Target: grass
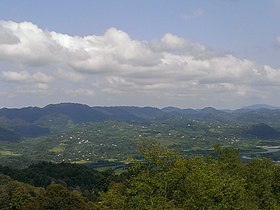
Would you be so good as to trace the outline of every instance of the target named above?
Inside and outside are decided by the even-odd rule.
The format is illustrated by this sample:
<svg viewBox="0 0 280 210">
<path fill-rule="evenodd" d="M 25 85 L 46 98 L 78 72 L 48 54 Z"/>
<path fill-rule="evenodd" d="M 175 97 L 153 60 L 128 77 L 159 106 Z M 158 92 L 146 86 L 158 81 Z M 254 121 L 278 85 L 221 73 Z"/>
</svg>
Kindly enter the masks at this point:
<svg viewBox="0 0 280 210">
<path fill-rule="evenodd" d="M 12 151 L 8 150 L 0 150 L 0 156 L 21 156 L 21 154 L 13 153 Z"/>
<path fill-rule="evenodd" d="M 64 151 L 64 148 L 59 147 L 55 147 L 49 150 L 50 152 L 59 153 Z"/>
<path fill-rule="evenodd" d="M 80 164 L 84 164 L 92 162 L 90 161 L 84 160 L 81 160 L 77 161 L 73 161 L 73 163 Z"/>
</svg>

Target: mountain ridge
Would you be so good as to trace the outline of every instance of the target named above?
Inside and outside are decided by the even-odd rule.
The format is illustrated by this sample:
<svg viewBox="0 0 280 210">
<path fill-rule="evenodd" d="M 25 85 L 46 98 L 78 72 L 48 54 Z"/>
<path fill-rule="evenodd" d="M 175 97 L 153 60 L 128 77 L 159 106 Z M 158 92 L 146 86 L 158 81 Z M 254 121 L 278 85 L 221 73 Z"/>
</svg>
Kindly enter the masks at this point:
<svg viewBox="0 0 280 210">
<path fill-rule="evenodd" d="M 251 110 L 266 109 L 275 110 L 280 109 L 280 107 L 273 106 L 265 104 L 255 104 L 253 105 L 245 106 L 240 109 L 244 109 Z"/>
<path fill-rule="evenodd" d="M 213 109 L 221 111 L 234 111 L 242 109 L 252 110 L 259 109 L 270 109 L 274 110 L 276 109 L 280 109 L 280 106 L 275 106 L 267 104 L 254 104 L 240 107 L 240 108 L 233 109 L 225 108 L 217 108 L 209 106 L 208 106 L 201 108 L 191 108 L 187 107 L 185 108 L 181 108 L 173 106 L 168 106 L 161 108 L 155 107 L 157 106 L 146 106 L 126 105 L 117 105 L 103 106 L 99 105 L 91 106 L 87 104 L 83 103 L 67 102 L 62 102 L 60 103 L 51 103 L 41 107 L 39 106 L 33 106 L 13 107 L 1 107 L 0 110 L 12 110 L 17 111 L 15 110 L 30 109 L 46 109 L 51 107 L 68 106 L 66 105 L 77 106 L 82 106 L 90 108 L 121 108 L 119 107 L 126 108 L 154 108 L 159 109 L 164 111 L 181 110 L 193 110 L 197 111 L 205 109 Z"/>
<path fill-rule="evenodd" d="M 85 104 L 73 103 L 62 103 L 58 104 L 50 104 L 42 108 L 36 107 L 10 108 L 4 108 L 0 109 L 0 125 L 2 128 L 2 141 L 4 136 L 10 136 L 7 140 L 12 139 L 15 141 L 25 137 L 38 137 L 63 131 L 76 124 L 99 122 L 112 120 L 121 121 L 141 123 L 166 122 L 166 121 L 178 118 L 188 118 L 188 119 L 212 121 L 223 123 L 240 123 L 245 122 L 250 124 L 261 123 L 265 123 L 269 125 L 273 122 L 280 120 L 280 109 L 267 109 L 263 108 L 259 109 L 240 109 L 232 111 L 224 110 L 219 110 L 212 107 L 206 107 L 202 109 L 184 109 L 173 107 L 158 108 L 154 107 L 120 106 L 97 106 L 91 107 Z"/>
</svg>

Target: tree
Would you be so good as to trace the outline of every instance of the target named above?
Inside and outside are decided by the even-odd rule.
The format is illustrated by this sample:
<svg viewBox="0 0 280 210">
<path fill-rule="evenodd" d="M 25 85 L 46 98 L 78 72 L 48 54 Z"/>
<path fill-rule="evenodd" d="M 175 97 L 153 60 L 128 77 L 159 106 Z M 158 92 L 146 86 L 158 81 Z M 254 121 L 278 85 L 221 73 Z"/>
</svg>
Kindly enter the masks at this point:
<svg viewBox="0 0 280 210">
<path fill-rule="evenodd" d="M 43 188 L 37 188 L 33 186 L 15 181 L 10 181 L 4 185 L 0 185 L 0 208 L 2 209 L 27 210 L 38 210 L 43 209 L 41 205 L 41 201 L 43 196 L 44 190 Z"/>
<path fill-rule="evenodd" d="M 258 160 L 248 164 L 244 164 L 240 162 L 238 150 L 231 148 L 216 147 L 216 154 L 212 157 L 205 157 L 197 156 L 186 158 L 183 157 L 173 150 L 161 147 L 157 144 L 153 142 L 149 144 L 141 144 L 140 150 L 144 160 L 134 160 L 129 170 L 129 177 L 126 185 L 112 185 L 107 192 L 102 194 L 100 203 L 100 209 L 278 209 L 280 200 L 275 197 L 279 194 L 280 184 L 272 181 L 278 177 L 273 163 L 269 160 Z"/>
<path fill-rule="evenodd" d="M 59 184 L 50 184 L 46 189 L 46 191 L 44 199 L 44 208 L 46 209 L 61 210 L 74 210 L 79 209 L 83 210 L 86 209 L 86 204 L 85 200 L 78 191 L 74 191 L 72 192 L 70 191 L 65 187 Z"/>
<path fill-rule="evenodd" d="M 253 162 L 247 164 L 246 167 L 245 176 L 247 184 L 247 190 L 251 197 L 252 201 L 256 202 L 260 209 L 274 209 L 278 206 L 279 208 L 279 201 L 277 195 L 273 189 L 273 185 L 274 187 L 276 183 L 280 181 L 274 179 L 276 170 L 276 167 L 271 160 L 267 159 L 258 159 L 258 160 L 251 161 Z"/>
</svg>

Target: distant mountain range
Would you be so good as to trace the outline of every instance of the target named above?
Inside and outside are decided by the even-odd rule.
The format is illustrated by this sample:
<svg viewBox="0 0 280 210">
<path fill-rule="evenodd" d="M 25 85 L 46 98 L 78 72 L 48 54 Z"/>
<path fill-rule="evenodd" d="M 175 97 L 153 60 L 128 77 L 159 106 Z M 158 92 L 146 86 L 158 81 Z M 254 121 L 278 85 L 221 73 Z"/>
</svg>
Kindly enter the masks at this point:
<svg viewBox="0 0 280 210">
<path fill-rule="evenodd" d="M 92 107 L 83 104 L 69 103 L 62 103 L 60 104 L 51 104 L 42 108 L 34 107 L 29 107 L 17 109 L 12 109 L 4 108 L 0 109 L 0 140 L 13 141 L 17 141 L 24 137 L 37 137 L 49 134 L 50 133 L 60 132 L 74 124 L 78 124 L 94 122 L 99 122 L 109 120 L 113 120 L 142 123 L 161 122 L 165 122 L 166 120 L 178 117 L 183 117 L 193 119 L 221 122 L 240 123 L 244 122 L 253 124 L 256 123 L 264 123 L 271 124 L 271 122 L 280 121 L 280 110 L 276 107 L 265 105 L 256 105 L 244 107 L 240 109 L 232 111 L 226 110 L 218 110 L 212 107 L 208 107 L 201 109 L 182 109 L 174 107 L 168 107 L 161 109 L 150 107 L 118 106 L 112 107 L 102 107 L 100 106 Z"/>
<path fill-rule="evenodd" d="M 267 109 L 274 110 L 280 109 L 280 107 L 277 107 L 265 104 L 256 104 L 254 105 L 246 106 L 241 109 L 245 109 L 250 110 Z"/>
</svg>

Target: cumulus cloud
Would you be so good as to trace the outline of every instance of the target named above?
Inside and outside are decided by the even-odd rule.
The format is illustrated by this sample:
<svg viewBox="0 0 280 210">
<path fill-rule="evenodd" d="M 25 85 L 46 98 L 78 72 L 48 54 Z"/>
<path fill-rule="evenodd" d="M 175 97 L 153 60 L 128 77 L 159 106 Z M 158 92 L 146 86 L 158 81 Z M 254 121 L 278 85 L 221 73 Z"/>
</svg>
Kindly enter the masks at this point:
<svg viewBox="0 0 280 210">
<path fill-rule="evenodd" d="M 0 59 L 16 61 L 24 64 L 31 65 L 39 65 L 46 64 L 57 61 L 57 54 L 64 50 L 61 47 L 51 40 L 48 32 L 43 30 L 39 28 L 35 25 L 29 22 L 16 23 L 11 21 L 0 21 L 0 34 L 2 34 L 0 43 L 1 47 L 0 54 Z"/>
<path fill-rule="evenodd" d="M 19 43 L 20 40 L 19 39 L 16 35 L 13 34 L 12 30 L 8 29 L 10 28 L 5 28 L 3 23 L 2 25 L 1 23 L 0 28 L 0 44 L 15 44 Z"/>
<path fill-rule="evenodd" d="M 16 92 L 23 93 L 40 93 L 45 92 L 47 93 L 49 89 L 49 83 L 53 82 L 54 78 L 41 72 L 37 72 L 32 74 L 27 71 L 4 71 L 1 76 L 4 81 L 9 82 L 15 84 L 16 82 L 17 86 L 12 86 L 15 88 Z"/>
<path fill-rule="evenodd" d="M 33 88 L 40 90 L 48 90 L 51 82 L 56 89 L 63 89 L 63 85 L 70 86 L 65 93 L 69 95 L 100 96 L 105 98 L 109 96 L 131 94 L 131 102 L 137 97 L 144 97 L 148 94 L 152 96 L 159 95 L 174 98 L 194 97 L 199 98 L 228 97 L 247 97 L 251 96 L 258 97 L 265 94 L 270 89 L 265 87 L 279 86 L 280 76 L 280 69 L 274 68 L 268 65 L 263 66 L 249 60 L 241 59 L 229 54 L 217 55 L 203 45 L 177 36 L 168 32 L 161 38 L 151 41 L 134 40 L 126 32 L 113 28 L 108 29 L 103 35 L 75 36 L 44 30 L 29 22 L 18 23 L 10 21 L 0 21 L 0 60 L 12 63 L 22 71 L 2 71 L 1 78 L 7 82 L 31 84 Z M 197 11 L 196 16 L 202 16 L 205 12 Z"/>
<path fill-rule="evenodd" d="M 2 77 L 7 81 L 25 81 L 29 79 L 30 78 L 30 74 L 26 71 L 17 72 L 13 71 L 6 71 L 2 73 Z"/>
<path fill-rule="evenodd" d="M 158 52 L 156 53 L 168 52 L 174 54 L 185 55 L 190 55 L 194 56 L 198 58 L 204 58 L 208 57 L 214 54 L 204 46 L 198 43 L 196 43 L 189 41 L 170 33 L 166 33 L 160 40 L 154 40 L 154 41 L 150 43 L 150 46 L 151 50 Z"/>
</svg>

